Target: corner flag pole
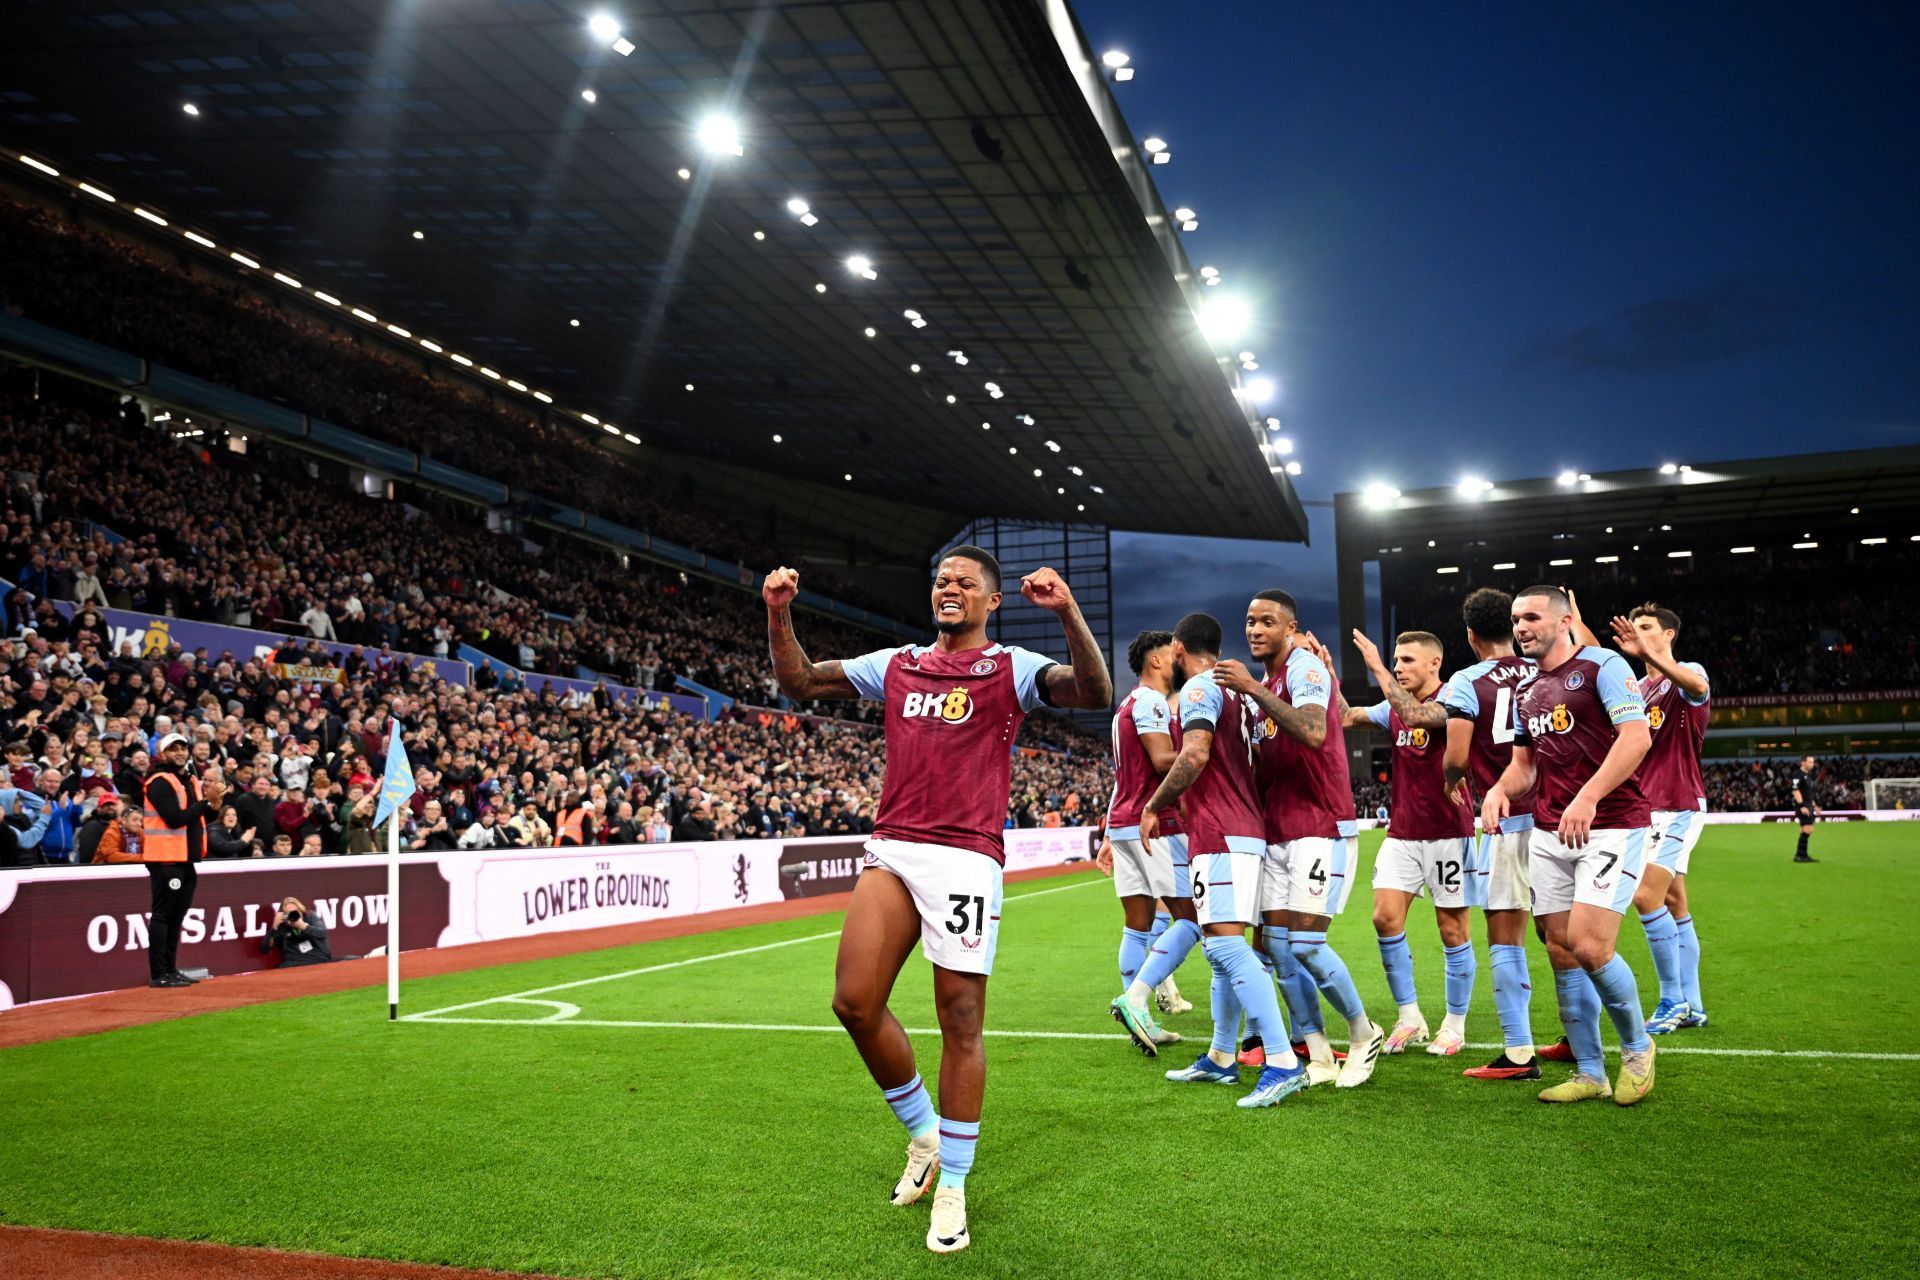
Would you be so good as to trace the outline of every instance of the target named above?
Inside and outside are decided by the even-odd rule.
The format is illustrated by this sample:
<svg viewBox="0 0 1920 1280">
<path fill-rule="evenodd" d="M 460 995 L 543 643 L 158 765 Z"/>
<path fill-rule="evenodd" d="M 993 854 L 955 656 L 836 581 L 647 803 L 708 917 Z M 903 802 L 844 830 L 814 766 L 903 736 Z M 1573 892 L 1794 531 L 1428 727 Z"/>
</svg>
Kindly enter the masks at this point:
<svg viewBox="0 0 1920 1280">
<path fill-rule="evenodd" d="M 409 801 L 416 789 L 414 777 L 402 740 L 399 720 L 392 718 L 383 779 L 374 825 L 378 828 L 386 820 L 388 831 L 388 918 L 387 961 L 389 1012 L 390 1021 L 396 1020 L 399 1000 L 399 969 L 398 956 L 400 948 L 399 901 L 399 835 L 397 809 Z"/>
</svg>

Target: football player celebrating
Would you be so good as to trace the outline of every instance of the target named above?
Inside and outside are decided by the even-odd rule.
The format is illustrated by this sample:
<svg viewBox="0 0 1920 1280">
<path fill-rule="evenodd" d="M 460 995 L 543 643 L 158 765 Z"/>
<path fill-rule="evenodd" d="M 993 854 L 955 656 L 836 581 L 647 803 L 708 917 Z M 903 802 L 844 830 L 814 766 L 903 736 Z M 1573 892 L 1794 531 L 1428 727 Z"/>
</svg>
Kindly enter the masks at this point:
<svg viewBox="0 0 1920 1280">
<path fill-rule="evenodd" d="M 1511 815 L 1514 798 L 1533 791 L 1535 820 L 1530 863 L 1535 915 L 1547 944 L 1564 1026 L 1577 1068 L 1572 1078 L 1539 1094 L 1543 1102 L 1564 1103 L 1611 1096 L 1621 1106 L 1633 1105 L 1649 1094 L 1654 1082 L 1654 1046 L 1644 1027 L 1634 974 L 1615 950 L 1619 924 L 1642 871 L 1650 809 L 1634 777 L 1651 742 L 1645 707 L 1630 668 L 1618 653 L 1577 643 L 1572 604 L 1563 588 L 1544 584 L 1521 591 L 1512 604 L 1514 638 L 1522 653 L 1536 661 L 1536 674 L 1522 685 L 1515 700 L 1515 744 L 1510 765 L 1482 802 L 1483 827 L 1492 832 Z M 1622 1067 L 1612 1090 L 1606 1085 L 1599 1022 L 1603 1003 L 1622 1042 Z"/>
<path fill-rule="evenodd" d="M 1675 611 L 1650 602 L 1610 621 L 1620 652 L 1643 662 L 1642 694 L 1647 707 L 1652 743 L 1638 777 L 1652 809 L 1651 854 L 1633 898 L 1652 953 L 1661 996 L 1646 1026 L 1651 1035 L 1664 1035 L 1679 1029 L 1706 1025 L 1707 1017 L 1699 983 L 1699 945 L 1685 887 L 1691 852 L 1700 837 L 1706 805 L 1700 757 L 1710 714 L 1710 684 L 1705 669 L 1698 663 L 1676 661 L 1671 650 L 1681 624 Z"/>
<path fill-rule="evenodd" d="M 989 642 L 986 621 L 1001 603 L 999 563 L 983 549 L 959 545 L 941 556 L 931 588 L 935 643 L 876 651 L 848 661 L 811 662 L 796 639 L 790 609 L 798 590 L 798 571 L 777 567 L 763 582 L 772 665 L 782 691 L 798 701 L 860 697 L 884 702 L 887 767 L 882 798 L 840 939 L 832 1007 L 910 1138 L 906 1168 L 892 1192 L 894 1205 L 912 1204 L 939 1174 L 927 1246 L 935 1252 L 953 1252 L 969 1245 L 964 1188 L 978 1137 L 985 1076 L 983 1030 L 985 993 L 997 941 L 1013 739 L 1026 713 L 1037 706 L 1104 708 L 1111 704 L 1112 683 L 1098 644 L 1065 583 L 1051 568 L 1039 568 L 1021 580 L 1021 594 L 1062 621 L 1071 666 Z M 911 1041 L 887 1004 L 891 989 L 917 940 L 934 968 L 934 996 L 943 1044 L 937 1114 L 918 1073 Z"/>
</svg>

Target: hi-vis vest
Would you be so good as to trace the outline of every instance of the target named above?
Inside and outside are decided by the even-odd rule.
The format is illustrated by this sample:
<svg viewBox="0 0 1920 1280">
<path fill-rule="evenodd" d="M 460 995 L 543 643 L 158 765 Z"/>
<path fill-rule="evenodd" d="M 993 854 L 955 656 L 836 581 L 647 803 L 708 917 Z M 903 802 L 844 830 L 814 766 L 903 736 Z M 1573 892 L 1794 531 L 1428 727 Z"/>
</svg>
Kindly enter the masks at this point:
<svg viewBox="0 0 1920 1280">
<path fill-rule="evenodd" d="M 149 777 L 143 788 L 144 830 L 141 851 L 142 860 L 146 862 L 185 862 L 189 859 L 187 828 L 167 826 L 152 802 L 151 789 L 163 779 L 175 789 L 182 809 L 202 798 L 198 778 L 191 780 L 191 798 L 186 784 L 173 774 L 162 772 Z"/>
<path fill-rule="evenodd" d="M 584 821 L 588 810 L 583 806 L 563 815 L 559 833 L 562 843 L 570 842 L 574 845 L 583 845 Z"/>
</svg>

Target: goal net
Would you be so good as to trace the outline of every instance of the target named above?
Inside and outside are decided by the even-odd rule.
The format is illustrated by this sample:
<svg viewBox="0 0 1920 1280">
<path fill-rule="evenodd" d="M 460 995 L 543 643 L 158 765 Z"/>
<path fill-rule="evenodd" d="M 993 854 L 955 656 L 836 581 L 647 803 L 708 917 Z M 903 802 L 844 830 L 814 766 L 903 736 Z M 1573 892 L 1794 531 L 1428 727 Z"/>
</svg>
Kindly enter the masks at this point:
<svg viewBox="0 0 1920 1280">
<path fill-rule="evenodd" d="M 1867 780 L 1865 797 L 1868 810 L 1909 810 L 1920 808 L 1920 778 L 1880 778 Z"/>
</svg>

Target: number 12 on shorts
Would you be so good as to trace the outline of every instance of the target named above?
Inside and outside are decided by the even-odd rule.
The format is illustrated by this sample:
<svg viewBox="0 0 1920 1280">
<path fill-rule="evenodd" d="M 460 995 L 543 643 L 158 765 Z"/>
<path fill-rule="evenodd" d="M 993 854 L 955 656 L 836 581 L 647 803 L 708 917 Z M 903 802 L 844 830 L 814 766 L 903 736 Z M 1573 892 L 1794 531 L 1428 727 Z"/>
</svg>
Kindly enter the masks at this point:
<svg viewBox="0 0 1920 1280">
<path fill-rule="evenodd" d="M 972 934 L 977 937 L 983 932 L 985 923 L 984 898 L 978 895 L 949 894 L 949 898 L 953 908 L 951 917 L 944 926 L 948 932 L 955 935 Z"/>
</svg>

